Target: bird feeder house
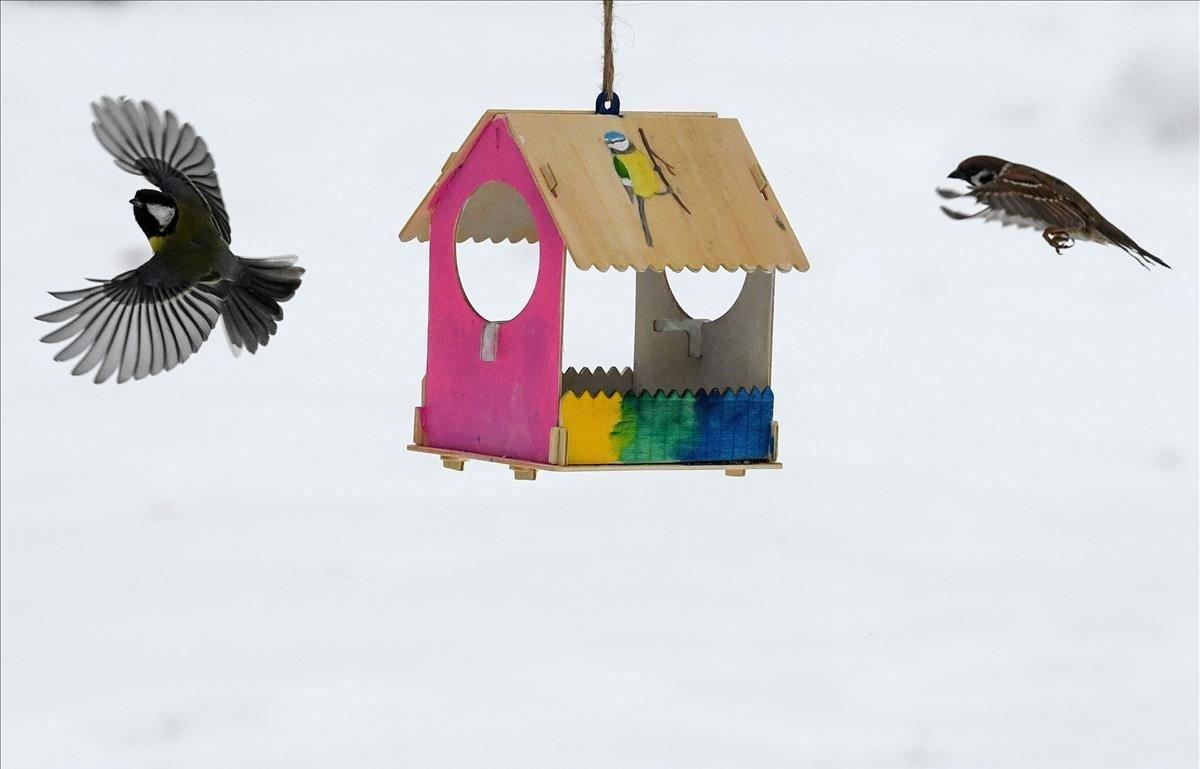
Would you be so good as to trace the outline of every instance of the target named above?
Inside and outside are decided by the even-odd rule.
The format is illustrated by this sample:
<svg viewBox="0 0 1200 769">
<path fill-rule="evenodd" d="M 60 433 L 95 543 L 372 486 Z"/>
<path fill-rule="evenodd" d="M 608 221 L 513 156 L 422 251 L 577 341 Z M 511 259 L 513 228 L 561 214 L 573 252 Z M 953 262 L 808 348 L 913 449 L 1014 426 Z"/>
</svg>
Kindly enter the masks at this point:
<svg viewBox="0 0 1200 769">
<path fill-rule="evenodd" d="M 774 420 L 771 381 L 774 280 L 777 271 L 807 270 L 807 259 L 738 122 L 709 113 L 625 113 L 619 116 L 580 112 L 489 111 L 484 114 L 405 225 L 399 238 L 430 243 L 427 365 L 410 450 L 439 455 L 446 467 L 460 470 L 468 459 L 507 463 L 518 478 L 533 479 L 538 470 L 719 469 L 742 476 L 747 469 L 777 469 L 778 426 Z M 562 368 L 565 273 L 570 263 L 582 270 L 636 270 L 633 368 Z M 538 243 L 539 270 L 529 302 L 511 321 L 491 322 L 475 312 L 460 281 L 455 246 L 469 239 Z M 738 298 L 721 318 L 691 318 L 676 301 L 664 271 L 737 270 L 746 273 Z"/>
</svg>

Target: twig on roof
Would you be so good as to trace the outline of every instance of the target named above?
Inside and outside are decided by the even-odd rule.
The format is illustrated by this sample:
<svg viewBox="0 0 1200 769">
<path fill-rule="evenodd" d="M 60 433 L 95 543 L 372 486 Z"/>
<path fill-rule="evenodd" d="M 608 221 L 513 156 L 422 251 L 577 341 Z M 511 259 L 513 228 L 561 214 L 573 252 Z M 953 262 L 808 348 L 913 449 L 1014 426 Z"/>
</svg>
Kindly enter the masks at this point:
<svg viewBox="0 0 1200 769">
<path fill-rule="evenodd" d="M 649 142 L 645 130 L 639 127 L 638 131 L 645 149 L 652 162 L 654 170 L 666 187 L 668 192 L 686 213 L 690 215 L 691 211 L 684 203 L 671 185 L 663 171 L 662 165 L 673 175 L 677 175 L 673 166 L 654 151 Z"/>
</svg>

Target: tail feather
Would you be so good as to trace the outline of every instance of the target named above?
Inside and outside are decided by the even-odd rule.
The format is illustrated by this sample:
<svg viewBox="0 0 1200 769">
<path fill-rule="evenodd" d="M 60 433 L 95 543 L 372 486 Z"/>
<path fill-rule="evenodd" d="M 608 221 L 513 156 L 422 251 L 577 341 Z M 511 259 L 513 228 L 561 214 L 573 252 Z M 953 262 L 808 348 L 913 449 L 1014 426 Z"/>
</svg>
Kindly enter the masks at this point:
<svg viewBox="0 0 1200 769">
<path fill-rule="evenodd" d="M 1102 220 L 1096 227 L 1097 232 L 1104 240 L 1124 250 L 1136 260 L 1144 268 L 1149 269 L 1152 263 L 1171 269 L 1167 263 L 1158 257 L 1150 253 L 1137 244 L 1132 238 L 1106 220 Z"/>
<path fill-rule="evenodd" d="M 1114 228 L 1114 232 L 1101 232 L 1107 242 L 1120 248 L 1129 254 L 1142 267 L 1149 270 L 1154 263 L 1171 270 L 1171 266 L 1158 257 L 1146 251 L 1130 238 Z"/>
<path fill-rule="evenodd" d="M 1152 262 L 1171 270 L 1171 266 L 1158 257 L 1143 249 L 1134 242 L 1132 245 L 1128 246 L 1122 244 L 1122 248 L 1129 253 L 1142 260 Z"/>
<path fill-rule="evenodd" d="M 653 240 L 646 215 L 645 208 L 645 199 L 638 196 L 637 200 L 638 210 L 645 239 L 648 246 L 653 247 Z"/>
<path fill-rule="evenodd" d="M 254 354 L 260 346 L 266 346 L 277 330 L 277 321 L 282 321 L 283 313 L 280 304 L 292 298 L 300 285 L 305 269 L 295 266 L 296 257 L 280 257 L 265 259 L 249 259 L 239 257 L 241 272 L 229 288 L 226 298 L 222 305 L 222 317 L 230 343 L 236 348 L 243 348 Z"/>
</svg>

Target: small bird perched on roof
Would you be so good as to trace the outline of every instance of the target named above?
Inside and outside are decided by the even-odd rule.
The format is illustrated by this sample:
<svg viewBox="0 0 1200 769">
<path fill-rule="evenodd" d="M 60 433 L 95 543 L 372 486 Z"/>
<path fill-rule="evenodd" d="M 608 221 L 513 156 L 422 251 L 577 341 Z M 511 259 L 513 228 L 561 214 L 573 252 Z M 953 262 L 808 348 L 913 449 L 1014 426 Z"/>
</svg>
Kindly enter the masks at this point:
<svg viewBox="0 0 1200 769">
<path fill-rule="evenodd" d="M 1077 191 L 1059 179 L 1031 167 L 1009 162 L 993 156 L 981 155 L 964 159 L 948 177 L 965 181 L 971 188 L 963 193 L 938 188 L 937 193 L 945 199 L 972 197 L 985 207 L 970 215 L 942 206 L 943 212 L 952 219 L 963 220 L 982 216 L 983 220 L 999 220 L 1005 225 L 1043 229 L 1043 238 L 1059 253 L 1074 245 L 1075 239 L 1119 246 L 1148 270 L 1151 262 L 1169 268 L 1165 262 L 1142 248 L 1128 236 L 1108 221 Z"/>
<path fill-rule="evenodd" d="M 153 256 L 139 267 L 86 289 L 51 294 L 72 304 L 37 319 L 65 324 L 41 339 L 49 344 L 74 338 L 54 359 L 64 361 L 84 354 L 71 373 L 80 376 L 99 365 L 95 380 L 99 384 L 116 373 L 118 382 L 154 375 L 185 361 L 207 338 L 221 317 L 231 345 L 254 352 L 269 341 L 283 315 L 280 304 L 291 298 L 299 287 L 304 270 L 294 265 L 295 256 L 248 260 L 230 252 L 230 226 L 211 156 L 204 142 L 188 123 L 181 124 L 172 112 L 161 113 L 150 103 L 105 97 L 92 105 L 94 134 L 122 170 L 143 176 L 159 189 L 139 189 L 131 200 L 135 220 L 149 241 Z"/>
</svg>

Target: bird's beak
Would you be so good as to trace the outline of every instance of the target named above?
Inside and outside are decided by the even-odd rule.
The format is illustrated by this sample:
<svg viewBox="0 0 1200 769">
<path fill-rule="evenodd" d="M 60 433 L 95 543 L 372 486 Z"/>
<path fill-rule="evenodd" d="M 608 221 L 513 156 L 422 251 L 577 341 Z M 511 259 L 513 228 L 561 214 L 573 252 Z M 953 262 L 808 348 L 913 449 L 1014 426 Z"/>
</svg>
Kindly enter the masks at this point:
<svg viewBox="0 0 1200 769">
<path fill-rule="evenodd" d="M 968 181 L 969 177 L 963 172 L 957 169 L 949 174 L 947 178 L 963 180 L 964 181 Z"/>
<path fill-rule="evenodd" d="M 127 201 L 135 207 L 141 207 L 143 206 L 142 202 L 135 198 L 134 198 Z"/>
</svg>

